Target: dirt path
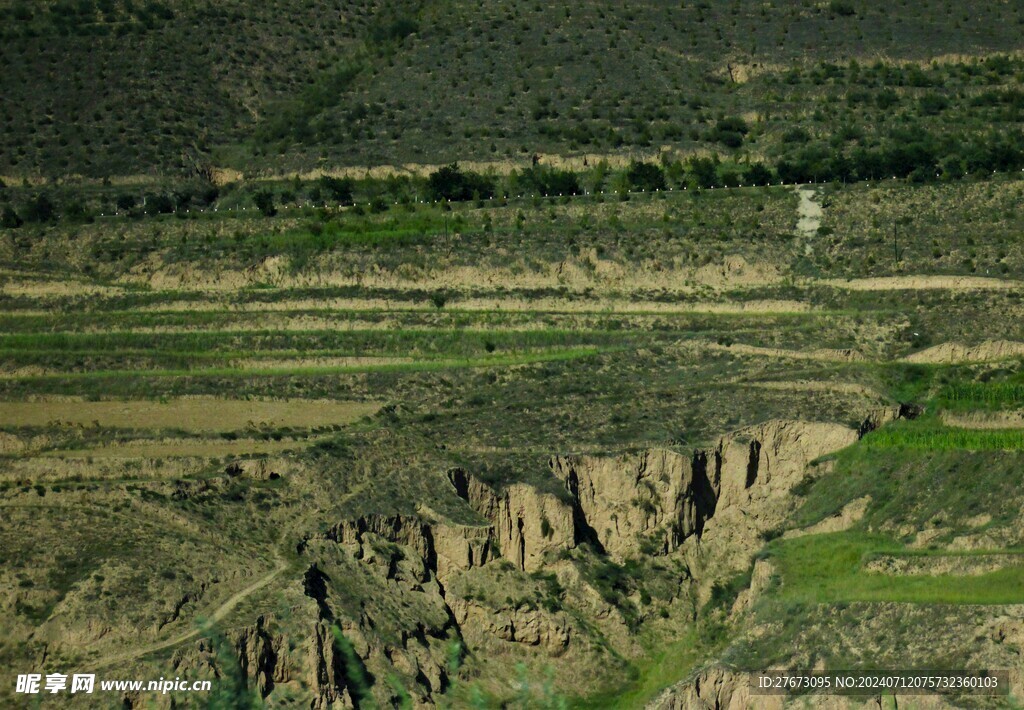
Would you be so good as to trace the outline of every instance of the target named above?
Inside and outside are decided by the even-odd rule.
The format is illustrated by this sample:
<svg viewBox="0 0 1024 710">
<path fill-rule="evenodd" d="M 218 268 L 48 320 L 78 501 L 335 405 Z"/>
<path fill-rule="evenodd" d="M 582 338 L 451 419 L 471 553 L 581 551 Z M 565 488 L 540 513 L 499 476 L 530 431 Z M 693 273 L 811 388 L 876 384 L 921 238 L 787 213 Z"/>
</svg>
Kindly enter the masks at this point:
<svg viewBox="0 0 1024 710">
<path fill-rule="evenodd" d="M 237 607 L 239 603 L 269 584 L 288 567 L 287 562 L 282 558 L 277 556 L 275 568 L 249 585 L 233 595 L 213 611 L 205 620 L 203 625 L 190 631 L 181 633 L 169 639 L 124 653 L 106 657 L 90 665 L 88 670 L 93 671 L 117 664 L 129 662 L 143 656 L 176 646 L 206 633 L 212 625 L 221 621 Z"/>
<path fill-rule="evenodd" d="M 804 187 L 796 189 L 799 196 L 797 231 L 803 237 L 812 238 L 817 236 L 823 214 L 823 208 L 816 200 L 817 192 L 810 188 Z M 808 250 L 812 246 L 808 243 Z"/>
</svg>

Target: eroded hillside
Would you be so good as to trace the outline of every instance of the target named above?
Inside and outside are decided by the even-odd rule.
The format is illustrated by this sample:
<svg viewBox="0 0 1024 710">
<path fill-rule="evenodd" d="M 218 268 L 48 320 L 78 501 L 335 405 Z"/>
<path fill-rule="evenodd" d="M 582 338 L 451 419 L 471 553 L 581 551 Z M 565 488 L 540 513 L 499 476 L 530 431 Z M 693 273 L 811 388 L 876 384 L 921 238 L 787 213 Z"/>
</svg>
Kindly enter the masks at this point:
<svg viewBox="0 0 1024 710">
<path fill-rule="evenodd" d="M 1024 255 L 1014 240 L 1021 181 L 1000 176 L 941 185 L 894 184 L 722 190 L 456 205 L 362 214 L 127 218 L 0 233 L 3 276 L 0 316 L 0 534 L 3 667 L 87 670 L 116 677 L 186 676 L 217 679 L 219 694 L 252 696 L 270 705 L 555 706 L 567 697 L 593 707 L 753 707 L 744 672 L 767 667 L 976 667 L 1009 668 L 1019 694 L 1020 604 L 1021 294 Z M 892 214 L 911 214 L 898 260 L 890 258 Z M 154 698 L 131 692 L 112 700 L 143 708 Z"/>
</svg>

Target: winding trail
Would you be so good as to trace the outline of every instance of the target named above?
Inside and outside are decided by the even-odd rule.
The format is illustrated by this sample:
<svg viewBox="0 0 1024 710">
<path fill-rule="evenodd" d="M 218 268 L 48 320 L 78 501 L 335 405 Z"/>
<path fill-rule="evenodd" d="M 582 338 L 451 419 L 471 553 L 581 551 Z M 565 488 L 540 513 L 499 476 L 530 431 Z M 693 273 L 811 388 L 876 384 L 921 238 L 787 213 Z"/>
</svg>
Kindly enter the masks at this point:
<svg viewBox="0 0 1024 710">
<path fill-rule="evenodd" d="M 288 563 L 281 556 L 276 556 L 276 564 L 273 570 L 253 582 L 227 599 L 208 616 L 202 626 L 179 634 L 168 639 L 123 653 L 108 656 L 88 665 L 87 671 L 93 671 L 114 665 L 131 661 L 146 655 L 182 644 L 207 632 L 212 625 L 224 619 L 244 600 L 269 584 L 288 567 Z"/>
</svg>

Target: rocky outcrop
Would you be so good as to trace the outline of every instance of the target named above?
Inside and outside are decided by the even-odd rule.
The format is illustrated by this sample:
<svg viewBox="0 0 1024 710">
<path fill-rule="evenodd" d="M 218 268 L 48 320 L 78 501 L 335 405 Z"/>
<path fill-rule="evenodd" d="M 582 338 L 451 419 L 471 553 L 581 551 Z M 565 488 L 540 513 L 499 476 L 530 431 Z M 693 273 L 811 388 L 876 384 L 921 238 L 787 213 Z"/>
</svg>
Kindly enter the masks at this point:
<svg viewBox="0 0 1024 710">
<path fill-rule="evenodd" d="M 716 665 L 704 669 L 688 681 L 663 691 L 656 699 L 647 705 L 648 710 L 747 710 L 751 708 L 757 708 L 765 710 L 780 710 L 784 707 L 783 696 L 760 696 L 752 697 L 748 676 L 724 666 Z"/>
<path fill-rule="evenodd" d="M 667 450 L 653 450 L 634 455 L 606 458 L 587 456 L 554 457 L 548 462 L 554 474 L 563 481 L 573 500 L 579 538 L 591 537 L 612 557 L 621 558 L 638 550 L 645 539 L 654 538 L 662 552 L 673 551 L 686 536 L 700 533 L 705 522 L 714 512 L 716 492 L 708 474 L 708 456 L 703 451 L 686 456 Z"/>
<path fill-rule="evenodd" d="M 516 607 L 490 608 L 470 600 L 454 599 L 450 604 L 460 627 L 483 631 L 503 641 L 540 647 L 549 656 L 561 656 L 569 647 L 572 629 L 569 619 L 564 612 L 548 612 L 539 608 Z"/>
<path fill-rule="evenodd" d="M 571 549 L 577 544 L 577 535 L 572 506 L 554 494 L 542 492 L 530 485 L 519 483 L 513 484 L 497 492 L 460 469 L 453 469 L 448 475 L 457 495 L 467 502 L 473 510 L 491 523 L 501 555 L 521 570 L 532 572 L 541 568 L 548 553 Z"/>
<path fill-rule="evenodd" d="M 688 456 L 666 450 L 651 450 L 639 454 L 615 457 L 569 456 L 551 458 L 550 465 L 554 474 L 563 481 L 572 498 L 576 540 L 591 538 L 610 556 L 620 559 L 645 549 L 668 553 L 678 548 L 688 537 L 701 537 L 712 518 L 731 506 L 745 506 L 755 499 L 784 494 L 801 478 L 810 462 L 823 455 L 843 448 L 857 441 L 857 432 L 845 426 L 829 423 L 775 420 L 724 436 L 712 450 L 699 450 Z"/>
<path fill-rule="evenodd" d="M 383 516 L 360 519 L 332 529 L 328 536 L 307 540 L 306 553 L 317 561 L 310 565 L 303 576 L 303 593 L 316 603 L 317 618 L 306 664 L 316 696 L 312 708 L 363 706 L 385 691 L 388 685 L 377 683 L 371 669 L 397 671 L 415 681 L 406 688 L 418 704 L 432 704 L 433 694 L 443 692 L 448 685 L 446 648 L 451 634 L 459 635 L 434 568 L 429 536 L 421 537 L 411 518 Z M 338 589 L 358 589 L 358 608 L 352 606 L 352 599 Z M 428 556 L 422 558 L 414 546 L 427 543 Z"/>
<path fill-rule="evenodd" d="M 314 679 L 313 686 L 317 695 L 310 706 L 315 710 L 337 706 L 352 708 L 357 706 L 358 698 L 350 686 L 345 667 L 346 660 L 336 645 L 334 633 L 329 624 L 321 622 L 315 626 L 311 651 L 307 666 L 313 669 Z"/>
<path fill-rule="evenodd" d="M 431 527 L 436 567 L 435 572 L 438 580 L 444 585 L 456 573 L 485 565 L 497 556 L 493 540 L 493 531 L 490 527 L 480 526 L 462 525 L 445 521 L 436 523 Z"/>
<path fill-rule="evenodd" d="M 242 673 L 260 693 L 261 697 L 266 697 L 273 689 L 275 683 L 285 682 L 289 680 L 288 648 L 281 633 L 272 633 L 267 617 L 260 615 L 254 625 L 245 627 L 236 632 L 233 642 L 237 652 Z"/>
<path fill-rule="evenodd" d="M 833 423 L 778 420 L 773 420 L 755 426 L 740 430 L 720 440 L 715 454 L 720 462 L 721 479 L 718 494 L 718 509 L 747 502 L 753 497 L 773 492 L 785 492 L 801 479 L 809 463 L 820 457 L 851 445 L 857 441 L 857 432 L 845 426 Z"/>
<path fill-rule="evenodd" d="M 556 456 L 548 464 L 565 492 L 551 492 L 521 482 L 495 489 L 459 468 L 446 474 L 455 494 L 481 519 L 481 524 L 460 524 L 422 505 L 416 514 L 366 515 L 340 522 L 300 542 L 297 551 L 310 557 L 303 590 L 319 609 L 315 639 L 309 652 L 319 707 L 359 703 L 355 682 L 365 667 L 415 678 L 417 702 L 432 703 L 447 684 L 445 650 L 450 638 L 458 638 L 479 648 L 534 647 L 553 658 L 587 646 L 574 640 L 584 627 L 574 625 L 572 614 L 524 595 L 480 594 L 496 577 L 482 569 L 500 557 L 522 572 L 552 571 L 555 558 L 587 541 L 618 562 L 640 554 L 667 554 L 681 550 L 691 596 L 699 609 L 715 580 L 750 568 L 752 553 L 759 548 L 765 531 L 781 524 L 792 505 L 791 488 L 812 470 L 811 461 L 854 443 L 861 432 L 838 424 L 774 420 L 721 437 L 713 446 L 687 454 L 658 449 L 622 456 Z M 747 707 L 750 701 L 746 680 L 725 669 L 709 669 L 691 685 L 665 698 L 663 707 Z M 275 682 L 274 646 L 258 635 L 245 637 L 247 667 L 263 668 L 261 689 Z M 752 589 L 742 595 L 732 610 L 740 614 L 772 580 L 772 568 L 764 562 L 755 568 Z M 381 604 L 363 599 L 356 610 L 329 575 L 346 575 L 346 587 L 380 590 Z M 352 643 L 352 653 L 340 649 L 331 636 L 335 624 Z M 900 415 L 895 411 L 875 414 L 870 426 Z M 572 584 L 573 564 L 558 574 L 560 582 Z M 574 589 L 579 592 L 590 583 L 580 578 Z M 378 680 L 372 692 L 387 692 Z"/>
<path fill-rule="evenodd" d="M 322 533 L 308 537 L 299 546 L 300 553 L 312 540 L 327 540 L 356 547 L 356 557 L 362 559 L 368 554 L 367 535 L 376 536 L 392 543 L 411 547 L 443 585 L 453 573 L 484 565 L 496 556 L 492 528 L 485 526 L 463 525 L 444 520 L 436 521 L 413 515 L 368 515 L 340 522 Z"/>
<path fill-rule="evenodd" d="M 225 652 L 233 651 L 238 663 L 237 669 L 247 688 L 258 692 L 265 699 L 277 684 L 289 682 L 294 676 L 296 668 L 285 637 L 273 615 L 260 615 L 253 624 L 232 630 L 227 635 L 227 646 L 220 647 L 210 639 L 204 639 L 176 651 L 172 660 L 172 666 L 176 675 L 200 678 L 220 677 L 227 671 L 222 666 L 225 660 Z"/>
</svg>

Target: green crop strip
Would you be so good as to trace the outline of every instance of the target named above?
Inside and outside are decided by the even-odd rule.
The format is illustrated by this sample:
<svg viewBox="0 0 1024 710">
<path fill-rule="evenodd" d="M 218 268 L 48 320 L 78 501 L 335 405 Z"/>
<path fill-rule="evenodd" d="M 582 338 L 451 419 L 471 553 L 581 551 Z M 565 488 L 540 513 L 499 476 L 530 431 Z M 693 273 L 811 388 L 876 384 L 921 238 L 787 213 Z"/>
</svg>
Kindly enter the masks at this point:
<svg viewBox="0 0 1024 710">
<path fill-rule="evenodd" d="M 1024 430 L 974 430 L 945 426 L 933 420 L 910 422 L 898 422 L 870 433 L 861 441 L 864 447 L 875 449 L 907 449 L 921 451 L 942 451 L 959 450 L 982 451 L 1011 451 L 1024 450 Z"/>
<path fill-rule="evenodd" d="M 972 382 L 947 385 L 940 391 L 937 401 L 940 405 L 946 408 L 956 410 L 986 409 L 991 410 L 1016 408 L 1024 405 L 1024 382 Z"/>
<path fill-rule="evenodd" d="M 365 372 L 409 372 L 467 368 L 502 367 L 578 359 L 614 351 L 610 348 L 586 347 L 539 353 L 472 358 L 445 358 L 404 363 L 386 363 L 358 365 L 298 367 L 276 367 L 247 369 L 229 368 L 208 368 L 165 370 L 102 370 L 83 372 L 61 373 L 7 378 L 29 384 L 50 381 L 75 380 L 97 380 L 131 378 L 221 377 L 255 377 L 318 376 Z"/>
<path fill-rule="evenodd" d="M 909 551 L 885 536 L 854 532 L 843 532 L 808 536 L 769 543 L 763 554 L 775 564 L 782 578 L 777 594 L 783 600 L 810 603 L 828 603 L 862 601 L 907 602 L 921 604 L 1008 604 L 1024 602 L 1024 556 L 1005 551 L 990 552 L 1008 563 L 1002 569 L 979 575 L 892 575 L 865 570 L 865 564 L 873 556 L 879 554 L 905 555 Z M 984 553 L 973 553 L 974 558 Z"/>
</svg>

